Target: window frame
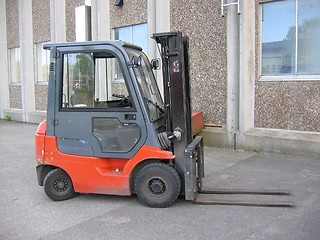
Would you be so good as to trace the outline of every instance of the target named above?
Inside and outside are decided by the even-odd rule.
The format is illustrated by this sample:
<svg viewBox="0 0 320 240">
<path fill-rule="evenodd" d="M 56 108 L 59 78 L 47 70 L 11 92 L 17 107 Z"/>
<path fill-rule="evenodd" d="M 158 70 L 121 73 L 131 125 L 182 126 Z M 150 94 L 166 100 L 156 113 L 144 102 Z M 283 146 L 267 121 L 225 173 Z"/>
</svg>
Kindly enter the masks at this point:
<svg viewBox="0 0 320 240">
<path fill-rule="evenodd" d="M 11 85 L 15 85 L 20 86 L 21 84 L 21 75 L 20 71 L 21 65 L 21 51 L 20 47 L 16 47 L 12 48 L 9 48 L 8 51 L 8 74 L 9 84 Z M 17 71 L 14 69 L 16 71 L 13 71 L 12 58 L 12 52 L 10 51 L 14 51 L 14 56 L 15 54 L 14 60 L 16 60 L 16 58 L 17 54 L 19 59 L 18 62 L 18 78 L 14 78 L 18 80 L 15 80 L 13 82 L 13 76 L 17 76 L 16 75 Z M 17 64 L 13 65 L 16 67 L 17 67 Z M 12 73 L 15 72 L 15 74 Z"/>
<path fill-rule="evenodd" d="M 46 50 L 43 48 L 44 44 L 47 44 L 51 42 L 49 41 L 45 41 L 47 42 L 42 42 L 34 43 L 34 61 L 35 83 L 38 85 L 48 85 L 50 73 L 49 67 L 50 69 L 50 52 Z M 44 50 L 47 58 L 47 78 L 48 79 L 44 80 L 45 79 L 39 80 L 39 76 L 41 75 L 38 70 L 39 60 L 39 55 L 41 55 L 41 63 L 42 61 L 42 55 L 44 52 Z M 41 49 L 41 53 L 39 53 L 39 49 Z"/>
<path fill-rule="evenodd" d="M 263 56 L 262 53 L 262 38 L 263 30 L 262 26 L 263 8 L 263 4 L 269 3 L 270 4 L 275 1 L 266 1 L 263 0 L 259 1 L 259 13 L 258 17 L 259 25 L 258 23 L 259 29 L 259 35 L 258 33 L 259 38 L 258 45 L 259 43 L 258 49 L 259 47 L 259 58 L 258 56 L 259 62 L 258 72 L 259 76 L 259 81 L 264 82 L 273 82 L 273 81 L 277 82 L 286 81 L 290 82 L 299 81 L 320 81 L 320 74 L 309 74 L 311 75 L 303 74 L 299 74 L 295 68 L 295 71 L 293 74 L 281 75 L 262 75 L 262 61 Z M 299 14 L 297 9 L 298 1 L 300 0 L 296 0 L 296 17 L 295 21 L 296 35 L 298 31 L 298 20 L 297 15 Z M 298 57 L 296 53 L 295 56 L 295 67 L 296 69 L 297 67 L 297 61 Z M 298 51 L 298 46 L 296 42 L 295 47 L 295 53 L 299 52 Z"/>
</svg>

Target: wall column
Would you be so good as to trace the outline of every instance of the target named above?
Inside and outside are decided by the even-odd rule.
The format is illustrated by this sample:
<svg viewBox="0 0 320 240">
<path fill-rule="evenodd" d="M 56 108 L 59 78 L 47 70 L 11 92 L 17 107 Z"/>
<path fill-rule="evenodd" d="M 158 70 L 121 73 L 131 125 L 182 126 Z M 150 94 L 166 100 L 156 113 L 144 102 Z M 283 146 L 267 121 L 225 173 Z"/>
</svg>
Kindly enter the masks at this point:
<svg viewBox="0 0 320 240">
<path fill-rule="evenodd" d="M 240 85 L 239 118 L 240 138 L 240 142 L 244 143 L 245 133 L 250 129 L 254 127 L 255 86 L 255 20 L 255 1 L 241 1 L 240 30 L 240 67 L 241 71 L 240 78 Z"/>
<path fill-rule="evenodd" d="M 9 99 L 9 89 L 8 68 L 8 57 L 7 38 L 7 34 L 6 13 L 6 1 L 4 0 L 0 0 L 0 26 L 1 24 L 0 33 L 0 48 L 2 52 L 1 51 L 0 66 L 0 118 L 4 118 L 6 114 L 4 112 L 7 108 L 8 110 L 10 106 Z"/>
<path fill-rule="evenodd" d="M 51 38 L 51 42 L 65 42 L 66 40 L 66 29 L 65 8 L 65 0 L 50 0 L 50 18 Z"/>
<path fill-rule="evenodd" d="M 170 31 L 170 0 L 160 0 L 162 1 L 154 0 L 149 0 L 147 1 L 148 7 L 147 5 L 148 17 L 148 31 L 149 37 L 151 37 L 153 33 L 168 32 Z M 156 43 L 153 39 L 150 38 L 148 42 L 148 46 L 149 56 L 147 56 L 151 59 L 156 58 L 160 58 L 160 54 L 158 51 Z M 162 71 L 157 70 L 159 71 L 155 71 L 155 74 L 160 91 L 163 97 L 163 90 Z"/>
<path fill-rule="evenodd" d="M 110 5 L 109 0 L 96 0 L 91 2 L 91 9 L 92 29 L 92 40 L 109 40 L 111 39 L 110 20 Z"/>
<path fill-rule="evenodd" d="M 23 121 L 29 122 L 33 122 L 29 114 L 35 112 L 35 92 L 34 75 L 33 38 L 32 10 L 32 0 L 19 0 L 19 21 L 20 43 L 20 73 L 21 79 L 22 99 L 23 117 Z"/>
<path fill-rule="evenodd" d="M 157 12 L 156 17 L 156 31 L 159 32 L 169 32 L 170 30 L 170 0 L 163 0 L 159 1 L 156 1 L 156 8 Z"/>
</svg>

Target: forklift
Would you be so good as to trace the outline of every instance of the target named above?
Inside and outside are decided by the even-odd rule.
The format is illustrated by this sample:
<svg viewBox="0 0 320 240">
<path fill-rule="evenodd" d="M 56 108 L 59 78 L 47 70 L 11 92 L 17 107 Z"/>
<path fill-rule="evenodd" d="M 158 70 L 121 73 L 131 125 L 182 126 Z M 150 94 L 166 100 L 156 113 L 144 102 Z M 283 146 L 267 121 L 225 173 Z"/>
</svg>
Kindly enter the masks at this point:
<svg viewBox="0 0 320 240">
<path fill-rule="evenodd" d="M 275 202 L 216 200 L 210 196 L 214 194 L 265 194 L 288 195 L 288 191 L 276 190 L 272 191 L 222 190 L 206 190 L 202 188 L 202 180 L 204 176 L 204 150 L 202 137 L 195 134 L 203 127 L 203 119 L 200 114 L 192 116 L 190 90 L 189 57 L 188 53 L 189 39 L 180 32 L 154 33 L 152 37 L 157 43 L 161 54 L 161 59 L 155 59 L 150 62 L 140 47 L 120 41 L 102 41 L 46 44 L 44 48 L 50 51 L 50 72 L 48 92 L 47 118 L 39 124 L 35 138 L 38 184 L 43 187 L 48 197 L 56 201 L 70 199 L 77 193 L 107 194 L 128 196 L 136 194 L 143 205 L 158 208 L 170 207 L 180 197 L 199 204 L 216 204 L 262 206 L 292 206 L 292 202 Z M 163 75 L 163 100 L 162 98 L 153 71 L 161 66 Z"/>
</svg>

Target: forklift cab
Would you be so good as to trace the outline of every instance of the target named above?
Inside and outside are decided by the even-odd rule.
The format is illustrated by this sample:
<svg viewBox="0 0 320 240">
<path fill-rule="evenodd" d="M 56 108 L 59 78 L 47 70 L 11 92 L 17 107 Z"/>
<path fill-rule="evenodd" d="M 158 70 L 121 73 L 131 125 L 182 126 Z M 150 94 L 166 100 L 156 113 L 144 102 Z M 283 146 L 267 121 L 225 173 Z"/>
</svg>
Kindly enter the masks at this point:
<svg viewBox="0 0 320 240">
<path fill-rule="evenodd" d="M 54 80 L 49 82 L 48 121 L 52 124 L 47 124 L 47 135 L 56 136 L 59 151 L 66 154 L 99 157 L 115 157 L 132 158 L 144 144 L 156 147 L 160 147 L 154 132 L 159 132 L 164 124 L 163 103 L 149 61 L 140 48 L 120 42 L 102 43 L 88 43 L 84 44 L 74 43 L 60 45 L 56 44 L 49 44 L 44 47 L 51 50 L 51 66 L 57 70 L 51 73 Z"/>
</svg>

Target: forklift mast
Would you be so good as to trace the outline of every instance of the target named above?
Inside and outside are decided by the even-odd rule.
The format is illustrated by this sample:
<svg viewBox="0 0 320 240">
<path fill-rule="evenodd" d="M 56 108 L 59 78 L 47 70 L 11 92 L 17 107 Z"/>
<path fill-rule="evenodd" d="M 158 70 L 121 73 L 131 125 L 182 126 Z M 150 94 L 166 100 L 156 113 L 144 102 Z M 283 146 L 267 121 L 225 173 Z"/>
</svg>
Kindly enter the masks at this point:
<svg viewBox="0 0 320 240">
<path fill-rule="evenodd" d="M 164 94 L 164 101 L 166 124 L 166 132 L 180 132 L 181 136 L 172 140 L 172 150 L 176 157 L 175 160 L 175 167 L 182 179 L 183 179 L 184 169 L 184 151 L 187 146 L 192 140 L 191 106 L 189 75 L 188 38 L 182 36 L 181 32 L 172 32 L 168 33 L 164 33 L 154 34 L 152 38 L 160 45 L 160 51 L 162 59 L 162 63 Z"/>
<path fill-rule="evenodd" d="M 164 98 L 164 102 L 166 114 L 166 126 L 168 132 L 173 132 L 177 127 L 185 134 L 181 139 L 184 143 L 188 144 L 192 141 L 191 112 L 190 82 L 189 77 L 189 58 L 188 54 L 189 42 L 188 37 L 183 37 L 181 32 L 171 32 L 169 33 L 162 33 L 154 34 L 153 37 L 160 46 L 160 50 L 163 66 L 162 70 L 163 74 Z M 186 116 L 186 118 L 181 118 L 181 116 Z"/>
<path fill-rule="evenodd" d="M 187 200 L 195 200 L 198 187 L 201 187 L 201 182 L 204 175 L 203 146 L 202 137 L 198 136 L 193 141 L 192 126 L 192 117 L 190 85 L 189 62 L 189 39 L 180 32 L 170 32 L 168 33 L 161 33 L 153 34 L 152 38 L 159 44 L 162 61 L 163 80 L 164 92 L 164 101 L 167 132 L 181 132 L 181 138 L 177 137 L 172 140 L 172 150 L 175 155 L 175 167 L 182 181 L 182 191 Z"/>
</svg>

